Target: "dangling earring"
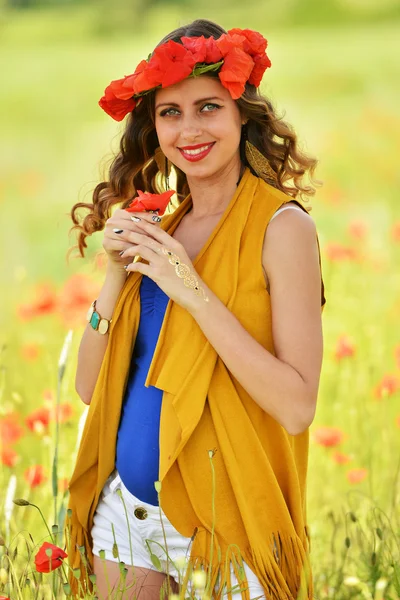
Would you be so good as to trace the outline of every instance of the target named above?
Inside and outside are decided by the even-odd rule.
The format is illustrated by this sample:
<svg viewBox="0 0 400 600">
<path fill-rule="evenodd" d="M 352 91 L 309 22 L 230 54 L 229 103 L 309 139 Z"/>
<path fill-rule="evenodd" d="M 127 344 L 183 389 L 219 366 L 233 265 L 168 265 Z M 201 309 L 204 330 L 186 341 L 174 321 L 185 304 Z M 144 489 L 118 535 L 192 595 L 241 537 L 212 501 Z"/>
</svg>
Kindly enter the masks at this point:
<svg viewBox="0 0 400 600">
<path fill-rule="evenodd" d="M 264 180 L 269 183 L 271 182 L 276 183 L 277 181 L 277 174 L 272 168 L 268 160 L 247 138 L 247 129 L 244 125 L 243 129 L 245 144 L 245 154 L 247 162 L 257 175 Z"/>
<path fill-rule="evenodd" d="M 169 177 L 171 169 L 171 166 L 167 158 L 164 154 L 159 145 L 155 151 L 154 158 L 157 164 L 159 171 L 164 174 L 166 189 L 168 190 L 170 189 L 169 184 Z"/>
</svg>

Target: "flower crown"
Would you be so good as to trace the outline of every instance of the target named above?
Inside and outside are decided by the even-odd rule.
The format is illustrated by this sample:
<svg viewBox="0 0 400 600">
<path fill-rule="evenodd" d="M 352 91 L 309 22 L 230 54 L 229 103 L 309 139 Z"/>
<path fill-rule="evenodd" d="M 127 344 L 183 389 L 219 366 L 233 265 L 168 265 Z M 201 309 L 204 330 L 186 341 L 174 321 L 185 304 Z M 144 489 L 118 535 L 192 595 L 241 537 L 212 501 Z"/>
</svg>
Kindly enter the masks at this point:
<svg viewBox="0 0 400 600">
<path fill-rule="evenodd" d="M 120 121 L 139 104 L 142 96 L 158 88 L 164 88 L 179 82 L 188 77 L 194 77 L 209 72 L 217 72 L 222 85 L 229 91 L 233 99 L 237 99 L 244 93 L 246 81 L 257 88 L 266 69 L 271 67 L 271 62 L 266 53 L 267 41 L 260 33 L 252 30 L 235 28 L 222 35 L 217 39 L 210 37 L 181 37 L 181 44 L 171 40 L 155 48 L 153 54 L 139 63 L 134 73 L 118 80 L 113 80 L 107 87 L 99 103 L 100 107 L 116 121 Z"/>
</svg>

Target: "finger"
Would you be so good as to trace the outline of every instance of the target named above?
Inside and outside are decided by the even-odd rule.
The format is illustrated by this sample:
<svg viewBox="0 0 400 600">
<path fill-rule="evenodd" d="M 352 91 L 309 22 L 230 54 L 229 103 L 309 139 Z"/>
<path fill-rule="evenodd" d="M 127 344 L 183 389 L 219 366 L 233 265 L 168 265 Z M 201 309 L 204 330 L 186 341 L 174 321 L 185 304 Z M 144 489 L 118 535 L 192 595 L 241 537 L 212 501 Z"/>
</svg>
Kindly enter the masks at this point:
<svg viewBox="0 0 400 600">
<path fill-rule="evenodd" d="M 137 223 L 138 227 L 147 234 L 162 244 L 169 244 L 170 247 L 177 247 L 177 242 L 164 230 L 160 227 L 157 228 L 150 224 L 143 221 Z"/>
<path fill-rule="evenodd" d="M 117 229 L 127 230 L 132 231 L 140 232 L 141 231 L 138 226 L 140 222 L 144 222 L 155 225 L 159 227 L 161 226 L 161 222 L 153 221 L 152 218 L 157 215 L 146 215 L 146 217 L 141 216 L 139 221 L 135 221 L 130 217 L 122 219 L 121 218 L 117 219 L 113 218 L 108 220 L 106 223 L 106 231 Z"/>
<path fill-rule="evenodd" d="M 154 249 L 153 249 L 147 245 L 138 244 L 127 249 L 120 255 L 124 259 L 130 257 L 140 256 L 144 258 L 150 262 L 154 262 L 155 258 L 159 253 Z"/>
<path fill-rule="evenodd" d="M 150 266 L 142 262 L 138 261 L 137 262 L 126 265 L 125 268 L 127 272 L 138 272 L 151 278 L 152 278 L 152 270 Z"/>
<path fill-rule="evenodd" d="M 147 211 L 139 212 L 132 212 L 124 211 L 124 217 L 126 220 L 130 220 L 134 222 L 139 222 L 135 220 L 140 218 L 140 221 L 145 221 L 150 223 L 154 223 L 158 224 L 161 223 L 162 218 L 159 216 L 157 211 L 152 213 Z"/>
</svg>

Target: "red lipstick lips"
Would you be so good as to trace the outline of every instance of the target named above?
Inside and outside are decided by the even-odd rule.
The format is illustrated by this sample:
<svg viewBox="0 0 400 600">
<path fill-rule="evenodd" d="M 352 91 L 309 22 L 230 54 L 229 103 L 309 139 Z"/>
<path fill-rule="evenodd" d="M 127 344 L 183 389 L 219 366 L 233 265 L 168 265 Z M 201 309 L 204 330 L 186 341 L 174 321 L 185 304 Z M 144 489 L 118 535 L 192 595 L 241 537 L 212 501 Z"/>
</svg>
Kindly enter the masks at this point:
<svg viewBox="0 0 400 600">
<path fill-rule="evenodd" d="M 215 142 L 210 143 L 206 143 L 189 146 L 178 148 L 182 155 L 185 159 L 191 162 L 196 162 L 202 159 L 209 154 Z"/>
</svg>

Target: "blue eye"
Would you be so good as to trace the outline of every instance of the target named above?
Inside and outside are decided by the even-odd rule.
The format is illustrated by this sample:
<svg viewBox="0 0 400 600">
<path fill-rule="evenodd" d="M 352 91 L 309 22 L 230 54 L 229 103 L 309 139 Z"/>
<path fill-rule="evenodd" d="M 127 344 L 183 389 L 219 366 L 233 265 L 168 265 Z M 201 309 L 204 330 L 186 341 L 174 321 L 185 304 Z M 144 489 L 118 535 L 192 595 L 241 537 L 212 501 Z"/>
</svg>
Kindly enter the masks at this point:
<svg viewBox="0 0 400 600">
<path fill-rule="evenodd" d="M 210 107 L 210 106 L 218 110 L 220 107 L 221 109 L 220 105 L 213 103 L 209 103 L 205 104 L 202 108 L 202 112 L 205 107 Z M 212 112 L 208 110 L 206 111 L 204 112 Z"/>
<path fill-rule="evenodd" d="M 174 108 L 171 108 L 167 109 L 161 112 L 160 115 L 161 116 L 169 115 L 171 111 L 180 112 L 176 109 Z"/>
</svg>

